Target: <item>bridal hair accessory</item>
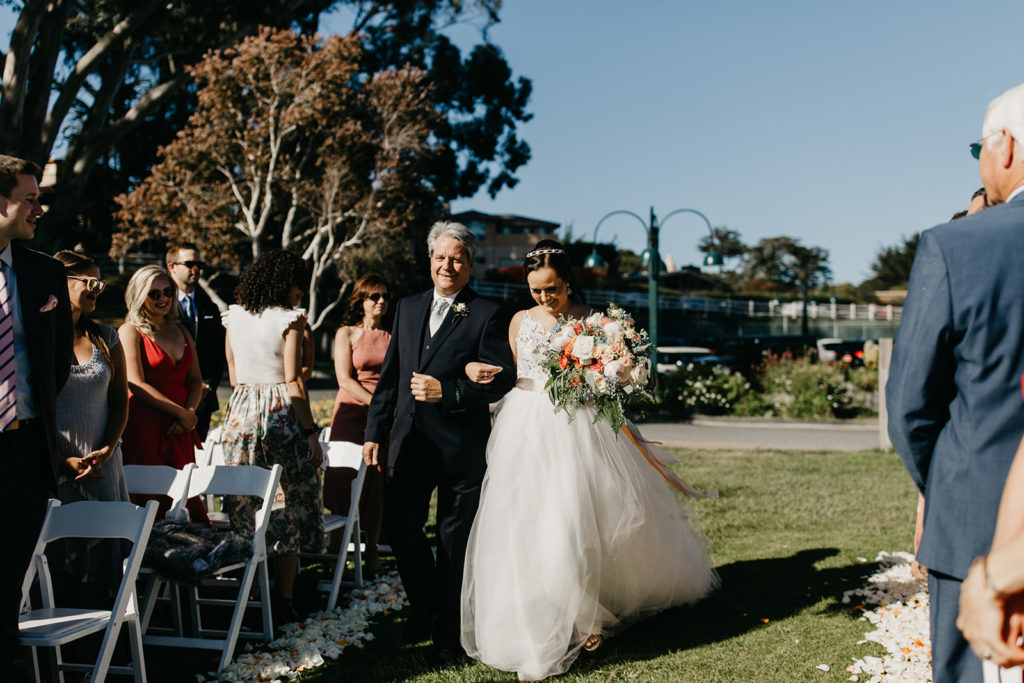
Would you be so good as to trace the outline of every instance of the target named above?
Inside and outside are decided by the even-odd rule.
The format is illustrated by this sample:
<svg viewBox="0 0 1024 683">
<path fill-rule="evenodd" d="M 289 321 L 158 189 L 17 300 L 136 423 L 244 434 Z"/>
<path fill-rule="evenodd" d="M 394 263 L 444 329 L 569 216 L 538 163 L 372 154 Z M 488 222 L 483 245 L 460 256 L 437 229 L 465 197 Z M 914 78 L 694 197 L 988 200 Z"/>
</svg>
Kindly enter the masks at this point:
<svg viewBox="0 0 1024 683">
<path fill-rule="evenodd" d="M 532 251 L 527 254 L 526 258 L 548 254 L 565 254 L 565 251 L 563 249 L 551 248 L 541 249 Z"/>
</svg>

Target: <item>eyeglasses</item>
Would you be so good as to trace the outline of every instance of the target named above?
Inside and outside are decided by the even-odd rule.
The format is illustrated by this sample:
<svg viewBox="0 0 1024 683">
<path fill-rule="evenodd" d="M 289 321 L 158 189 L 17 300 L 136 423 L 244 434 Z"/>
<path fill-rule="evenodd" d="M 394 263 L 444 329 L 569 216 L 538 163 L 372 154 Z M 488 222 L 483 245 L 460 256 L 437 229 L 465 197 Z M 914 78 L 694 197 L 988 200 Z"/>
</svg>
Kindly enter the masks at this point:
<svg viewBox="0 0 1024 683">
<path fill-rule="evenodd" d="M 150 300 L 154 301 L 158 301 L 162 298 L 172 298 L 175 292 L 175 287 L 167 287 L 162 289 L 154 289 L 149 291 L 147 295 Z"/>
<path fill-rule="evenodd" d="M 190 261 L 177 262 L 173 262 L 172 265 L 178 265 L 186 267 L 187 269 L 191 269 L 195 268 L 202 269 L 206 266 L 205 262 L 201 261 L 190 260 Z"/>
<path fill-rule="evenodd" d="M 68 275 L 67 278 L 79 281 L 84 282 L 88 292 L 93 293 L 102 293 L 106 286 L 106 281 L 91 277 L 87 277 Z"/>
<path fill-rule="evenodd" d="M 969 147 L 972 157 L 976 159 L 980 159 L 980 154 L 984 141 L 990 138 L 1001 134 L 1001 130 L 980 138 L 977 142 L 971 143 Z"/>
<path fill-rule="evenodd" d="M 383 293 L 379 292 L 374 292 L 365 297 L 375 303 L 380 301 L 387 302 L 390 300 L 390 295 L 386 292 Z"/>
</svg>

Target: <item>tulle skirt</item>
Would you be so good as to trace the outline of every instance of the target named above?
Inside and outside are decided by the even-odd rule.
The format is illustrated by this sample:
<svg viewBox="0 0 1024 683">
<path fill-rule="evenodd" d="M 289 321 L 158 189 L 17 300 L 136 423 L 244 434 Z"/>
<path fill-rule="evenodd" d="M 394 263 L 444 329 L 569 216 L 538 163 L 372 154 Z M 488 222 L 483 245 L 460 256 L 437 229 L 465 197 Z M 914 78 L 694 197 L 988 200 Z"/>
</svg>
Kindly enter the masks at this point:
<svg viewBox="0 0 1024 683">
<path fill-rule="evenodd" d="M 504 399 L 487 446 L 487 468 L 480 505 L 469 539 L 462 594 L 462 644 L 469 655 L 493 667 L 517 673 L 521 679 L 536 680 L 568 671 L 589 634 L 607 634 L 623 623 L 669 608 L 699 600 L 718 584 L 701 530 L 690 524 L 671 489 L 624 434 L 616 435 L 604 420 L 593 424 L 594 411 L 582 408 L 570 424 L 565 413 L 556 413 L 546 394 L 514 388 Z"/>
</svg>

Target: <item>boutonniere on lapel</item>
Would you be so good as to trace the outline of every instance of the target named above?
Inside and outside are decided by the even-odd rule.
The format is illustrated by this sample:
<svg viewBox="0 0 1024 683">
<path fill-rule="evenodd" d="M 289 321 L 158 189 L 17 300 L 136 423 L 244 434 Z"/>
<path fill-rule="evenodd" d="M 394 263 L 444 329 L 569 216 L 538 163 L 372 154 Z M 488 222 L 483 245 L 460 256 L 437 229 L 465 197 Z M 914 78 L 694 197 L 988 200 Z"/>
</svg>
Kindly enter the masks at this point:
<svg viewBox="0 0 1024 683">
<path fill-rule="evenodd" d="M 58 301 L 57 299 L 52 293 L 49 298 L 45 304 L 39 309 L 39 312 L 47 312 L 57 307 Z"/>
<path fill-rule="evenodd" d="M 463 302 L 459 302 L 452 306 L 452 310 L 455 315 L 461 318 L 464 318 L 468 316 L 470 311 L 469 305 Z"/>
</svg>

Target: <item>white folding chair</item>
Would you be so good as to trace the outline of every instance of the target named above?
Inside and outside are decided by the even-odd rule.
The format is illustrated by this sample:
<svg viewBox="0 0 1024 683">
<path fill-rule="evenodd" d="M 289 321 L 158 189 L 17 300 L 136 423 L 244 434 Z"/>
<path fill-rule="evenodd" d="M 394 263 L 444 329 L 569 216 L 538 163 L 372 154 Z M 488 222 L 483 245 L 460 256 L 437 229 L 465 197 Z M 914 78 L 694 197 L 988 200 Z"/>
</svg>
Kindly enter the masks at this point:
<svg viewBox="0 0 1024 683">
<path fill-rule="evenodd" d="M 171 510 L 167 513 L 167 517 L 176 518 L 184 513 L 185 509 L 183 502 L 188 490 L 190 479 L 195 466 L 190 464 L 180 470 L 164 465 L 124 465 L 125 482 L 129 494 L 154 495 L 167 495 L 171 500 Z"/>
<path fill-rule="evenodd" d="M 344 584 L 361 587 L 363 582 L 362 567 L 362 544 L 360 534 L 360 523 L 359 504 L 366 473 L 366 465 L 362 457 L 362 446 L 351 442 L 321 440 L 324 456 L 325 468 L 348 468 L 356 471 L 356 476 L 351 484 L 350 505 L 346 515 L 327 514 L 324 518 L 324 530 L 328 535 L 337 531 L 341 536 L 338 554 L 301 554 L 305 558 L 327 561 L 335 560 L 335 567 L 331 581 L 321 581 L 318 585 L 319 590 L 329 593 L 327 609 L 334 609 L 338 600 L 349 551 L 353 552 L 354 582 Z"/>
<path fill-rule="evenodd" d="M 266 535 L 275 494 L 283 471 L 278 464 L 269 470 L 252 466 L 212 466 L 196 468 L 191 475 L 187 498 L 204 495 L 259 496 L 264 502 L 255 515 L 255 529 L 251 544 L 251 554 L 244 562 L 222 567 L 215 572 L 213 578 L 203 585 L 224 588 L 238 587 L 235 599 L 199 597 L 199 587 L 193 585 L 188 592 L 196 633 L 195 637 L 155 635 L 144 635 L 143 642 L 148 644 L 221 650 L 222 654 L 218 670 L 225 668 L 231 661 L 235 645 L 239 637 L 253 637 L 268 641 L 273 638 L 273 630 L 267 562 Z M 200 610 L 202 606 L 233 607 L 232 614 L 228 630 L 203 627 Z M 262 613 L 262 632 L 241 632 L 241 626 L 245 608 L 258 607 Z M 146 591 L 147 599 L 144 609 L 143 623 L 148 624 L 160 585 L 168 580 L 153 574 L 152 584 Z M 249 600 L 250 589 L 258 576 L 260 600 Z M 225 574 L 241 569 L 241 578 L 231 579 Z"/>
<path fill-rule="evenodd" d="M 28 603 L 30 589 L 35 578 L 39 577 L 42 606 L 19 616 L 20 643 L 30 648 L 36 683 L 41 680 L 37 651 L 38 646 L 52 648 L 51 665 L 57 670 L 57 679 L 63 683 L 63 671 L 92 672 L 92 682 L 103 683 L 108 672 L 133 675 L 136 682 L 146 682 L 136 587 L 136 580 L 158 508 L 156 501 L 150 501 L 144 509 L 126 502 L 83 501 L 61 506 L 59 501 L 51 499 L 34 553 L 33 560 L 24 579 L 22 589 L 22 605 Z M 79 538 L 126 539 L 132 543 L 132 550 L 123 565 L 122 579 L 110 610 L 62 608 L 55 605 L 51 578 L 45 553 L 45 545 L 60 538 Z M 62 662 L 61 646 L 101 630 L 104 634 L 94 665 Z M 127 626 L 133 666 L 111 666 L 110 662 L 122 624 Z"/>
<path fill-rule="evenodd" d="M 222 426 L 218 426 L 209 430 L 207 437 L 202 446 L 195 449 L 195 457 L 196 465 L 200 467 L 226 465 L 224 457 L 222 439 Z M 223 530 L 230 528 L 229 516 L 222 510 L 217 510 L 215 501 L 219 497 L 212 495 L 207 495 L 204 499 L 204 505 L 209 521 L 214 528 Z"/>
</svg>

